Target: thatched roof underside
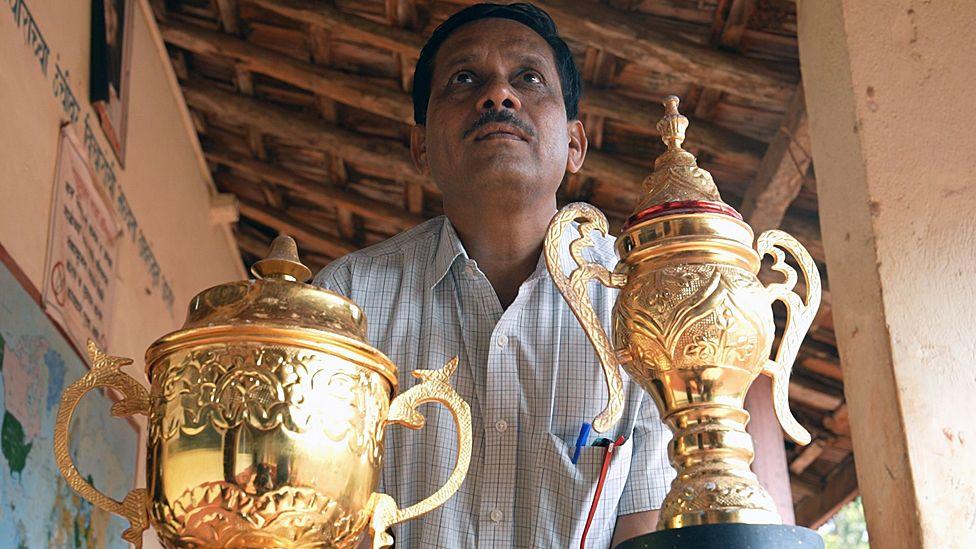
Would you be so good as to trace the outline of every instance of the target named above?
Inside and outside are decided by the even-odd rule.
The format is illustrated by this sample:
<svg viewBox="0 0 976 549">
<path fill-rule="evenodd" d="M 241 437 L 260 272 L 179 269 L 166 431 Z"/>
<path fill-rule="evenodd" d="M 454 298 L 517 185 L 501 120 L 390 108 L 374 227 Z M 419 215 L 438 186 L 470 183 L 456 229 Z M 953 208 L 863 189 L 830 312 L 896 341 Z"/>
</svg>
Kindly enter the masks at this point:
<svg viewBox="0 0 976 549">
<path fill-rule="evenodd" d="M 264 254 L 271 239 L 281 231 L 296 236 L 307 264 L 315 271 L 342 254 L 380 241 L 441 212 L 440 195 L 430 180 L 414 173 L 407 150 L 412 115 L 409 88 L 417 54 L 433 27 L 469 1 L 403 0 L 151 0 L 218 189 L 238 196 L 242 217 L 235 230 L 246 263 Z M 713 175 L 726 201 L 740 210 L 758 231 L 778 226 L 796 236 L 810 251 L 827 278 L 817 210 L 817 195 L 799 75 L 794 0 L 555 0 L 537 2 L 555 17 L 587 81 L 582 116 L 592 146 L 582 174 L 564 180 L 560 201 L 588 201 L 603 209 L 617 228 L 636 204 L 640 183 L 663 148 L 653 126 L 662 114 L 661 98 L 677 93 L 691 124 L 685 145 Z M 798 524 L 817 525 L 857 493 L 852 450 L 827 286 L 822 309 L 797 359 L 789 397 L 797 418 L 814 434 L 814 443 L 802 448 L 786 442 Z"/>
</svg>

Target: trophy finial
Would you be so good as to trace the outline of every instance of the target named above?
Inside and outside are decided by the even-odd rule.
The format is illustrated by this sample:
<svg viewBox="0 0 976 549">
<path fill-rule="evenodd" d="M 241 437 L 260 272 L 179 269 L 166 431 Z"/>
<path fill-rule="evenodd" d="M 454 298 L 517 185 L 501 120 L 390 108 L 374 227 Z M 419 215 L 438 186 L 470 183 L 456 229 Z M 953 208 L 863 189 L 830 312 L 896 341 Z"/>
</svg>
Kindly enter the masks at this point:
<svg viewBox="0 0 976 549">
<path fill-rule="evenodd" d="M 688 118 L 680 113 L 678 109 L 680 101 L 676 95 L 669 95 L 662 102 L 665 110 L 664 115 L 657 124 L 656 128 L 667 148 L 654 162 L 655 170 L 643 183 L 644 195 L 635 212 L 624 225 L 626 227 L 645 219 L 650 215 L 662 215 L 678 204 L 682 204 L 686 207 L 698 207 L 703 202 L 713 203 L 710 208 L 735 211 L 723 203 L 717 188 L 710 174 L 698 166 L 695 155 L 682 148 L 690 122 Z M 692 202 L 700 204 L 693 206 L 689 206 Z"/>
<path fill-rule="evenodd" d="M 679 113 L 678 108 L 681 99 L 674 95 L 669 95 L 664 99 L 663 104 L 665 108 L 665 115 L 658 123 L 656 127 L 660 134 L 662 139 L 667 146 L 669 151 L 673 151 L 682 150 L 681 146 L 685 138 L 685 132 L 689 124 L 689 120 L 683 115 Z"/>
<path fill-rule="evenodd" d="M 271 245 L 267 256 L 253 264 L 250 271 L 259 279 L 272 278 L 303 282 L 307 281 L 311 276 L 311 270 L 300 262 L 296 243 L 294 239 L 287 235 L 282 234 L 275 238 Z"/>
</svg>

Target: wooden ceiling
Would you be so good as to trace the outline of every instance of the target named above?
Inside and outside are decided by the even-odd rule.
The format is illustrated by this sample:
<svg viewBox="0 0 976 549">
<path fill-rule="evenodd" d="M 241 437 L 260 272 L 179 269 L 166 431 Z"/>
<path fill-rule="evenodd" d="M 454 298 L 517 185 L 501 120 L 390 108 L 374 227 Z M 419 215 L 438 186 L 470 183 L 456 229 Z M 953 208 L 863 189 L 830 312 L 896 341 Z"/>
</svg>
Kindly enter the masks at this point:
<svg viewBox="0 0 976 549">
<path fill-rule="evenodd" d="M 263 255 L 275 234 L 285 232 L 297 238 L 304 260 L 314 271 L 340 255 L 380 241 L 441 212 L 440 195 L 432 181 L 414 172 L 407 148 L 413 109 L 409 93 L 416 56 L 435 26 L 471 1 L 406 0 L 151 0 L 217 187 L 238 197 L 242 217 L 235 230 L 246 263 Z M 713 175 L 725 200 L 738 209 L 758 231 L 778 226 L 796 236 L 813 255 L 826 279 L 810 145 L 799 75 L 795 0 L 548 0 L 535 2 L 553 16 L 576 57 L 586 83 L 581 112 L 591 145 L 582 174 L 567 177 L 560 190 L 560 201 L 588 201 L 602 208 L 616 228 L 636 205 L 640 184 L 664 148 L 653 128 L 662 113 L 661 98 L 674 93 L 682 98 L 681 110 L 692 120 L 685 145 Z M 814 442 L 803 449 L 787 443 L 798 524 L 817 525 L 856 493 L 852 451 L 827 289 L 821 311 L 798 357 L 789 394 L 797 418 L 814 434 Z"/>
</svg>

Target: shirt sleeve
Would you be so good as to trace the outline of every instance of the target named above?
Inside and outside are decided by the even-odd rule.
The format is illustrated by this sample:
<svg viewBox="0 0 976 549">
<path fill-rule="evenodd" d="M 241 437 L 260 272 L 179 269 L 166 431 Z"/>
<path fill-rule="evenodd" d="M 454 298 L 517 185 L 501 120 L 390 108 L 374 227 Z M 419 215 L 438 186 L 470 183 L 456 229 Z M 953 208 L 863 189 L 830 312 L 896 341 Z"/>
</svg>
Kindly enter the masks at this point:
<svg viewBox="0 0 976 549">
<path fill-rule="evenodd" d="M 670 431 L 660 419 L 656 406 L 651 396 L 644 393 L 632 436 L 633 450 L 629 475 L 618 505 L 618 516 L 659 509 L 676 474 L 669 462 L 667 447 L 671 437 Z"/>
<path fill-rule="evenodd" d="M 338 293 L 346 297 L 350 297 L 352 277 L 351 274 L 350 261 L 346 258 L 341 258 L 330 263 L 316 274 L 312 282 L 315 285 L 330 291 Z"/>
</svg>

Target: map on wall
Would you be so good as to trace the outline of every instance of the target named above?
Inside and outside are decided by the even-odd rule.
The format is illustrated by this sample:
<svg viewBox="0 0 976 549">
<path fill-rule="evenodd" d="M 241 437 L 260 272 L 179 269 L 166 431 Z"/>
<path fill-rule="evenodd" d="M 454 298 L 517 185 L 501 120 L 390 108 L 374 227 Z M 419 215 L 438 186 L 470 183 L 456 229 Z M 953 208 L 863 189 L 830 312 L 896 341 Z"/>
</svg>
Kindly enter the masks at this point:
<svg viewBox="0 0 976 549">
<path fill-rule="evenodd" d="M 128 522 L 93 507 L 74 493 L 59 474 L 53 455 L 53 432 L 61 391 L 69 384 L 83 376 L 87 368 L 34 301 L 4 265 L 0 266 L 0 437 L 0 548 L 74 547 L 79 548 L 129 547 L 120 537 Z M 111 399 L 94 390 L 84 398 L 76 411 L 72 424 L 71 453 L 79 470 L 97 489 L 120 501 L 135 482 L 137 433 L 126 421 L 110 415 Z"/>
</svg>

